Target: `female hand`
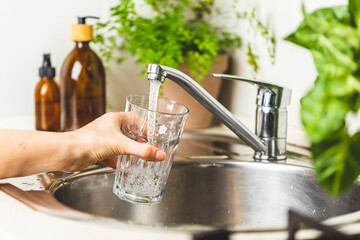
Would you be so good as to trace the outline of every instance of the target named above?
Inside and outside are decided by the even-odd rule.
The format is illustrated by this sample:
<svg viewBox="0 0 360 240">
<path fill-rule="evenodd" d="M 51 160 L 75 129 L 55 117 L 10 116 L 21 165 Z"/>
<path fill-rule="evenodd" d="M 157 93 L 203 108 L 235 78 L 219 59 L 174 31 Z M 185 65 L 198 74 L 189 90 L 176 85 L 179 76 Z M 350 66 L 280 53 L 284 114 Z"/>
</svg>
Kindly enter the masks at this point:
<svg viewBox="0 0 360 240">
<path fill-rule="evenodd" d="M 122 112 L 112 112 L 105 114 L 82 128 L 71 133 L 76 140 L 82 143 L 80 150 L 88 149 L 81 154 L 80 152 L 81 159 L 75 162 L 68 162 L 68 164 L 65 168 L 71 171 L 78 171 L 96 162 L 101 161 L 111 167 L 115 168 L 117 159 L 116 156 L 121 155 L 134 155 L 149 161 L 162 161 L 166 158 L 166 154 L 157 148 L 147 144 L 137 142 L 129 138 L 122 133 L 121 128 L 122 125 L 127 123 L 130 118 L 130 113 Z M 139 119 L 138 126 L 134 125 L 134 128 L 143 126 L 143 122 Z"/>
</svg>

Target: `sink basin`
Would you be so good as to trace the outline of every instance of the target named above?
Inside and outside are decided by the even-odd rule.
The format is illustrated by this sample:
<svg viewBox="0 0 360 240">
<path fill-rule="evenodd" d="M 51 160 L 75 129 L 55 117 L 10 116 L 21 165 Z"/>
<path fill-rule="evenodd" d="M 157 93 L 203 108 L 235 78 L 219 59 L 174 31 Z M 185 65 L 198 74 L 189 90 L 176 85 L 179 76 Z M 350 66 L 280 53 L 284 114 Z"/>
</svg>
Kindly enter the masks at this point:
<svg viewBox="0 0 360 240">
<path fill-rule="evenodd" d="M 181 142 L 178 151 L 178 156 L 172 167 L 163 198 L 160 204 L 150 206 L 134 204 L 121 200 L 112 192 L 114 177 L 114 171 L 107 168 L 98 169 L 84 173 L 76 174 L 54 182 L 50 188 L 51 193 L 60 202 L 71 208 L 94 215 L 114 219 L 127 223 L 143 225 L 173 227 L 197 225 L 219 228 L 233 229 L 237 227 L 245 228 L 286 228 L 288 210 L 292 209 L 315 220 L 322 220 L 360 210 L 360 184 L 356 184 L 348 193 L 338 198 L 334 198 L 325 193 L 317 183 L 312 168 L 301 166 L 302 161 L 289 159 L 286 163 L 265 163 L 252 161 L 252 150 L 233 139 L 203 137 L 199 139 L 193 138 Z"/>
</svg>

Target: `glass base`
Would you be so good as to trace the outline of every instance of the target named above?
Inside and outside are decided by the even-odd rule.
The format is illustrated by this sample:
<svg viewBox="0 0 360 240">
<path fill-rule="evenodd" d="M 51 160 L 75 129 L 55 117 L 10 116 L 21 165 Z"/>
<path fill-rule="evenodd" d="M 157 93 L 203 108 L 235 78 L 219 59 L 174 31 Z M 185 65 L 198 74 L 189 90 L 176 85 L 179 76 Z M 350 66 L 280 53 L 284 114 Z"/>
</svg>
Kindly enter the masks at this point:
<svg viewBox="0 0 360 240">
<path fill-rule="evenodd" d="M 133 203 L 145 205 L 154 205 L 160 203 L 162 197 L 161 194 L 158 196 L 139 196 L 129 193 L 125 192 L 125 190 L 121 189 L 120 189 L 116 186 L 114 186 L 113 191 L 113 193 L 119 197 L 120 199 Z"/>
</svg>

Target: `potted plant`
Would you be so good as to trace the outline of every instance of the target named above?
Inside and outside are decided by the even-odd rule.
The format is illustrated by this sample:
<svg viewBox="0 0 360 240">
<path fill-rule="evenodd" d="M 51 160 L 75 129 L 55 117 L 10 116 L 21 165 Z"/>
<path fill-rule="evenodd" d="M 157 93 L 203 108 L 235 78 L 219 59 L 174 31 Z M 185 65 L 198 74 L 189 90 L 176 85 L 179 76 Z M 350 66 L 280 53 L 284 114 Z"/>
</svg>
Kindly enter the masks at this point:
<svg viewBox="0 0 360 240">
<path fill-rule="evenodd" d="M 213 0 L 176 0 L 172 1 L 160 0 L 145 0 L 141 1 L 129 0 L 119 0 L 118 4 L 110 9 L 111 15 L 110 19 L 103 23 L 98 23 L 95 42 L 99 44 L 100 53 L 108 60 L 114 58 L 120 63 L 125 59 L 121 57 L 116 57 L 117 50 L 124 50 L 129 52 L 137 58 L 136 63 L 142 67 L 144 74 L 149 63 L 155 63 L 177 68 L 191 76 L 205 86 L 210 85 L 210 91 L 216 98 L 220 88 L 220 79 L 213 79 L 211 83 L 206 83 L 209 79 L 203 77 L 211 72 L 225 72 L 228 68 L 228 51 L 239 48 L 243 45 L 241 36 L 229 27 L 219 24 L 219 20 L 226 18 L 235 22 L 232 28 L 238 27 L 238 20 L 246 20 L 257 29 L 261 31 L 261 35 L 265 38 L 269 45 L 270 55 L 274 56 L 274 38 L 269 32 L 266 26 L 256 19 L 254 10 L 241 12 L 237 10 L 237 0 L 234 0 L 233 5 L 229 10 L 223 13 Z M 184 104 L 190 108 L 190 114 L 187 125 L 196 128 L 207 127 L 211 122 L 211 115 L 194 100 L 179 100 L 177 95 L 189 95 L 177 86 L 166 83 L 162 90 L 163 96 L 167 97 Z M 258 71 L 257 56 L 249 43 L 247 47 L 248 62 L 253 66 L 254 72 Z M 197 123 L 191 123 L 196 116 L 202 116 L 205 118 Z M 192 110 L 191 104 L 199 105 L 200 110 Z M 166 88 L 175 89 L 175 93 L 169 93 Z M 144 13 L 144 8 L 150 10 L 147 17 Z M 212 66 L 217 68 L 211 71 Z"/>
<path fill-rule="evenodd" d="M 356 0 L 349 0 L 349 4 L 345 5 L 319 9 L 309 14 L 303 9 L 304 19 L 295 32 L 285 39 L 311 51 L 318 74 L 317 78 L 313 87 L 301 100 L 301 119 L 311 144 L 314 165 L 318 180 L 327 191 L 334 195 L 344 193 L 354 184 L 360 173 L 360 129 L 358 124 L 359 120 L 360 98 L 360 63 L 359 59 L 360 53 L 360 2 Z"/>
</svg>

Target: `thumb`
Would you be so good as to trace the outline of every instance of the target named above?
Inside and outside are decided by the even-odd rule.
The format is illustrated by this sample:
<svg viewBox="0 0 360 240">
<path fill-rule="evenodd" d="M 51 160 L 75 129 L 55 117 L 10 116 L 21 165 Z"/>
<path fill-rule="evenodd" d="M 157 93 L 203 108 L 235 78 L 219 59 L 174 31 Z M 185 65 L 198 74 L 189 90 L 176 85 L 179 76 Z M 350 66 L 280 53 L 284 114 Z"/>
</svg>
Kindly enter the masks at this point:
<svg viewBox="0 0 360 240">
<path fill-rule="evenodd" d="M 150 161 L 161 161 L 165 160 L 166 156 L 166 153 L 155 147 L 145 143 L 140 143 L 133 140 L 125 136 L 122 136 L 125 138 L 123 142 L 123 146 L 120 148 L 123 150 L 120 154 L 132 155 L 137 156 L 145 160 Z"/>
</svg>

